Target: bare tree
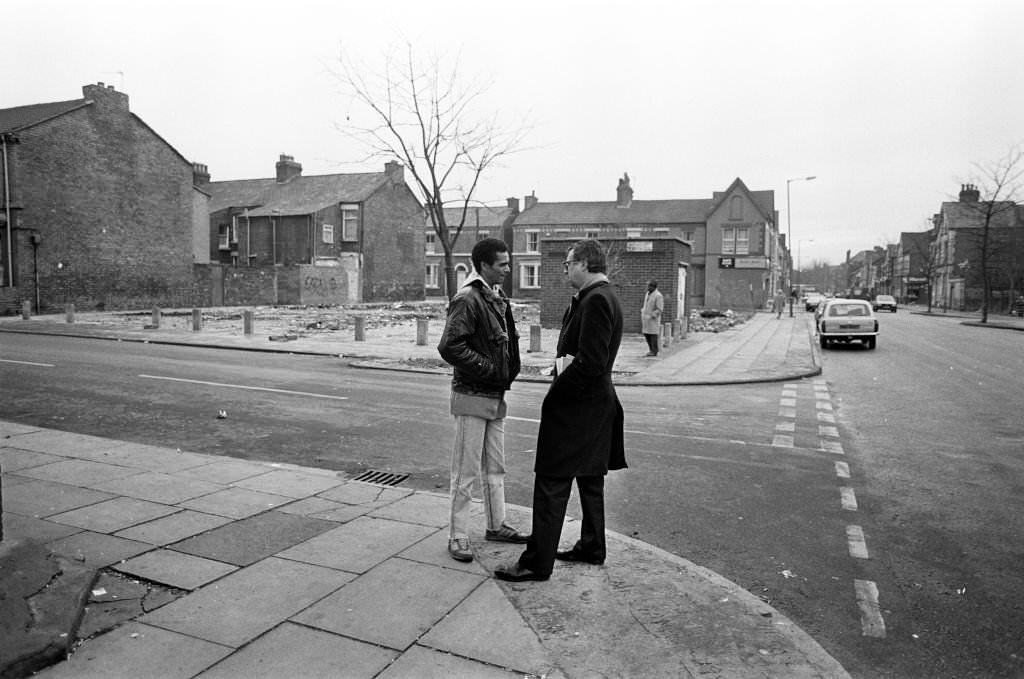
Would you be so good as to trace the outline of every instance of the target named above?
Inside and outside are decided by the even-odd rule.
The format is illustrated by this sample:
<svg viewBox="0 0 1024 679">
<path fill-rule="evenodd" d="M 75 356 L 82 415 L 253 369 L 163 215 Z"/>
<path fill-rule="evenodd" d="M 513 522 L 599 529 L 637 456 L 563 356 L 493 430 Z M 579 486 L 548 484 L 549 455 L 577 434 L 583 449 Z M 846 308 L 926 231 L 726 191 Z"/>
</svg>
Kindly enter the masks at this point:
<svg viewBox="0 0 1024 679">
<path fill-rule="evenodd" d="M 1005 156 L 993 162 L 975 164 L 980 197 L 978 201 L 964 203 L 979 221 L 981 229 L 970 236 L 977 248 L 979 259 L 979 265 L 976 271 L 982 285 L 982 313 L 981 322 L 987 322 L 992 299 L 993 263 L 997 261 L 993 254 L 996 238 L 993 233 L 996 228 L 1015 225 L 1018 198 L 1024 178 L 1024 152 L 1019 144 L 1010 148 Z"/>
<path fill-rule="evenodd" d="M 396 160 L 407 167 L 426 210 L 426 214 L 443 249 L 446 290 L 449 300 L 455 293 L 456 275 L 453 251 L 466 221 L 467 213 L 482 176 L 506 156 L 522 150 L 527 127 L 525 123 L 511 131 L 502 128 L 495 115 L 484 115 L 475 109 L 487 86 L 460 82 L 458 58 L 447 69 L 438 55 L 420 64 L 410 43 L 401 58 L 386 56 L 383 71 L 372 73 L 361 70 L 343 56 L 339 78 L 366 113 L 365 119 L 352 111 L 339 126 L 342 132 L 364 144 L 368 150 L 368 159 Z"/>
</svg>

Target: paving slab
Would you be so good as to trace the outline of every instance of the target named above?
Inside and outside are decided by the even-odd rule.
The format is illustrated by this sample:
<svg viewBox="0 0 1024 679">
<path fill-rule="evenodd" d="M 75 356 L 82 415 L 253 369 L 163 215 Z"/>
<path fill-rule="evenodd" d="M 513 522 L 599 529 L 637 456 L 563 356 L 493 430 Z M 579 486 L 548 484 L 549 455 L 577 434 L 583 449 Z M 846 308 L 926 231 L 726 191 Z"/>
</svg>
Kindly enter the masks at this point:
<svg viewBox="0 0 1024 679">
<path fill-rule="evenodd" d="M 274 511 L 269 511 L 258 515 L 230 523 L 202 534 L 181 541 L 171 546 L 172 550 L 242 566 L 246 566 L 335 528 L 336 524 L 329 521 Z"/>
<path fill-rule="evenodd" d="M 309 497 L 283 506 L 276 510 L 286 513 L 307 516 L 311 516 L 330 511 L 335 510 L 341 507 L 351 507 L 337 502 L 318 497 Z M 319 515 L 317 518 L 326 518 Z"/>
<path fill-rule="evenodd" d="M 320 474 L 312 474 L 289 470 L 273 470 L 260 475 L 250 477 L 234 482 L 234 486 L 256 491 L 286 496 L 297 499 L 305 498 L 345 483 L 345 479 L 335 476 L 328 476 Z"/>
<path fill-rule="evenodd" d="M 395 651 L 286 622 L 201 674 L 196 679 L 277 679 L 302 675 L 302 679 L 334 679 L 338 677 L 375 677 L 400 654 Z"/>
<path fill-rule="evenodd" d="M 9 511 L 23 515 L 43 518 L 113 498 L 111 494 L 48 481 L 34 480 L 18 484 L 4 491 L 4 512 Z"/>
<path fill-rule="evenodd" d="M 107 480 L 129 476 L 139 473 L 137 469 L 89 460 L 73 459 L 62 459 L 61 461 L 46 465 L 20 470 L 19 475 L 28 477 L 79 486 L 90 486 Z"/>
<path fill-rule="evenodd" d="M 177 475 L 186 478 L 193 478 L 227 485 L 248 477 L 266 473 L 267 465 L 254 462 L 228 458 L 212 462 L 207 458 L 206 463 L 180 471 Z"/>
<path fill-rule="evenodd" d="M 226 489 L 179 503 L 183 507 L 206 513 L 224 516 L 234 519 L 242 519 L 268 510 L 293 501 L 293 498 L 247 490 L 240 488 L 226 488 Z"/>
<path fill-rule="evenodd" d="M 435 532 L 434 528 L 382 519 L 361 517 L 349 522 L 279 553 L 280 557 L 355 573 L 363 573 L 390 557 Z"/>
<path fill-rule="evenodd" d="M 111 679 L 117 677 L 131 677 L 135 679 L 189 679 L 229 654 L 232 649 L 188 636 L 138 623 L 128 623 L 86 642 L 76 650 L 70 659 L 34 675 L 43 679 Z"/>
<path fill-rule="evenodd" d="M 43 465 L 63 460 L 65 458 L 55 455 L 10 447 L 0 447 L 0 468 L 5 473 L 15 472 L 19 470 Z"/>
<path fill-rule="evenodd" d="M 447 614 L 486 579 L 466 573 L 402 559 L 389 559 L 303 612 L 291 618 L 296 622 L 398 650 L 405 650 L 439 620 Z"/>
<path fill-rule="evenodd" d="M 359 517 L 367 514 L 372 510 L 372 506 L 347 505 L 339 503 L 335 503 L 335 508 L 316 512 L 310 515 L 310 516 L 338 523 L 347 523 Z"/>
<path fill-rule="evenodd" d="M 434 533 L 398 553 L 397 556 L 422 563 L 436 565 L 479 575 L 490 578 L 490 573 L 483 568 L 477 559 L 470 562 L 461 562 L 453 560 L 447 551 L 448 543 L 448 532 L 445 528 Z M 521 551 L 523 545 L 513 545 Z"/>
<path fill-rule="evenodd" d="M 238 570 L 236 566 L 225 563 L 165 549 L 158 549 L 127 560 L 114 566 L 117 571 L 153 582 L 184 590 L 194 590 L 206 584 Z"/>
<path fill-rule="evenodd" d="M 38 431 L 37 427 L 30 425 L 25 425 L 9 421 L 0 422 L 0 439 L 3 439 L 17 435 Z"/>
<path fill-rule="evenodd" d="M 55 552 L 75 561 L 94 568 L 102 568 L 153 549 L 152 545 L 89 531 L 82 531 L 68 537 L 49 542 L 47 546 Z"/>
<path fill-rule="evenodd" d="M 123 446 L 108 452 L 108 457 L 126 465 L 151 471 L 170 473 L 181 471 L 203 465 L 209 461 L 207 456 L 162 446 L 157 446 L 131 442 L 126 442 Z"/>
<path fill-rule="evenodd" d="M 171 505 L 222 490 L 224 485 L 158 472 L 145 471 L 125 478 L 114 479 L 90 485 L 95 489 L 135 498 Z"/>
<path fill-rule="evenodd" d="M 161 546 L 173 543 L 219 527 L 231 522 L 231 518 L 187 510 L 182 510 L 173 514 L 147 522 L 136 525 L 115 533 L 116 536 Z"/>
<path fill-rule="evenodd" d="M 369 515 L 375 518 L 382 518 L 437 527 L 448 526 L 450 514 L 450 502 L 448 497 L 425 492 L 418 492 L 372 511 Z"/>
<path fill-rule="evenodd" d="M 524 679 L 522 674 L 468 659 L 455 656 L 416 645 L 405 653 L 375 679 L 425 679 L 429 678 L 446 679 L 509 679 L 513 677 Z"/>
<path fill-rule="evenodd" d="M 139 621 L 236 648 L 261 635 L 300 611 L 342 587 L 355 576 L 335 570 L 271 557 L 216 581 L 142 617 Z"/>
<path fill-rule="evenodd" d="M 43 519 L 16 514 L 4 508 L 3 514 L 4 540 L 30 538 L 34 541 L 44 543 L 70 536 L 82 530 L 78 528 L 56 523 Z"/>
<path fill-rule="evenodd" d="M 556 667 L 536 635 L 493 580 L 487 580 L 438 623 L 419 639 L 418 643 L 435 649 L 478 660 L 523 673 L 545 677 Z"/>
<path fill-rule="evenodd" d="M 335 488 L 319 493 L 320 497 L 347 504 L 367 506 L 372 510 L 386 505 L 412 494 L 412 490 L 385 487 L 364 483 L 351 481 Z"/>
<path fill-rule="evenodd" d="M 49 517 L 51 521 L 101 533 L 113 533 L 133 525 L 142 523 L 180 511 L 178 508 L 128 497 L 117 497 Z"/>
</svg>

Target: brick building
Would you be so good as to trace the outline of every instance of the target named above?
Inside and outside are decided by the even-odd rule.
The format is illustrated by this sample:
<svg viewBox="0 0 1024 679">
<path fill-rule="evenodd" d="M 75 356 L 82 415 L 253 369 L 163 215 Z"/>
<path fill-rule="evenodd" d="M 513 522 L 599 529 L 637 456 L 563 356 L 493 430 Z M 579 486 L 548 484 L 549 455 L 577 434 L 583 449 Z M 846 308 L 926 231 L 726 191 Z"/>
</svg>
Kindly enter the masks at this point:
<svg viewBox="0 0 1024 679">
<path fill-rule="evenodd" d="M 452 233 L 462 223 L 462 227 L 453 250 L 453 257 L 456 274 L 456 289 L 462 282 L 473 270 L 471 251 L 477 241 L 489 237 L 502 239 L 508 244 L 512 244 L 514 239 L 512 226 L 515 218 L 519 213 L 519 201 L 515 198 L 508 198 L 506 206 L 473 206 L 465 209 L 465 220 L 462 208 L 445 208 L 445 221 Z M 444 252 L 434 228 L 428 219 L 425 229 L 426 271 L 425 279 L 426 295 L 436 297 L 446 297 Z M 503 286 L 507 295 L 513 294 L 513 277 L 506 277 Z"/>
<path fill-rule="evenodd" d="M 193 165 L 129 109 L 129 96 L 101 83 L 83 86 L 81 99 L 0 109 L 0 142 L 2 146 L 0 240 L 0 313 L 13 313 L 25 299 L 42 311 L 57 311 L 70 301 L 80 309 L 144 308 L 153 305 L 188 305 L 200 294 L 193 287 L 193 246 L 196 229 L 206 229 L 206 195 L 193 186 Z"/>
<path fill-rule="evenodd" d="M 266 303 L 325 304 L 424 298 L 424 242 L 422 206 L 404 181 L 404 168 L 396 162 L 386 162 L 384 172 L 303 176 L 301 164 L 288 155 L 280 155 L 272 178 L 209 182 L 208 174 L 200 187 L 211 194 L 207 243 L 211 265 L 209 274 L 214 305 Z"/>
<path fill-rule="evenodd" d="M 773 191 L 750 191 L 738 177 L 726 190 L 701 199 L 634 200 L 629 175 L 624 175 L 617 185 L 615 202 L 539 202 L 534 195 L 526 197 L 523 210 L 513 221 L 513 297 L 545 298 L 544 285 L 553 277 L 557 279 L 561 269 L 546 272 L 543 243 L 549 240 L 595 238 L 602 242 L 682 240 L 691 248 L 686 304 L 688 308 L 760 308 L 769 300 L 782 278 L 784 254 L 778 231 Z"/>
<path fill-rule="evenodd" d="M 688 274 L 691 258 L 689 243 L 668 234 L 652 234 L 646 238 L 606 237 L 600 240 L 606 251 L 607 274 L 624 310 L 624 333 L 639 333 L 641 329 L 641 310 L 649 279 L 657 280 L 664 298 L 663 323 L 686 318 L 690 309 L 687 303 L 690 278 Z M 575 291 L 564 274 L 563 265 L 568 250 L 579 238 L 572 236 L 544 238 L 539 246 L 541 281 L 540 289 L 541 325 L 545 327 L 560 327 L 562 315 Z"/>
</svg>

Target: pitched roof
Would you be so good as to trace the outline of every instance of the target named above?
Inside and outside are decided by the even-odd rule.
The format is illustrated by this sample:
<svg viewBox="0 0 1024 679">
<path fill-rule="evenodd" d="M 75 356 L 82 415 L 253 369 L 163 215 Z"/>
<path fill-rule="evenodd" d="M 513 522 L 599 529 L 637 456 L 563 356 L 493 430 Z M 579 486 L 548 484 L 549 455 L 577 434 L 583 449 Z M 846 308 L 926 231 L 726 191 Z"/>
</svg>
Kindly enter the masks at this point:
<svg viewBox="0 0 1024 679">
<path fill-rule="evenodd" d="M 758 209 L 761 215 L 764 220 L 770 222 L 774 221 L 774 191 L 750 191 L 743 181 L 737 177 L 726 191 L 722 192 L 714 192 L 713 197 L 713 205 L 709 211 L 709 213 L 718 209 L 727 196 L 737 190 L 746 195 L 749 199 Z"/>
<path fill-rule="evenodd" d="M 90 102 L 86 98 L 65 101 L 21 106 L 0 110 L 0 132 L 16 132 L 57 116 L 71 111 L 86 105 Z"/>
<path fill-rule="evenodd" d="M 540 202 L 521 213 L 515 220 L 515 225 L 594 224 L 660 224 L 703 223 L 713 202 L 709 199 L 676 199 L 672 200 L 634 200 L 629 207 L 618 207 L 616 201 L 600 202 Z"/>
<path fill-rule="evenodd" d="M 465 227 L 499 227 L 503 226 L 507 218 L 512 214 L 512 210 L 506 205 L 501 206 L 469 206 L 466 211 Z M 457 226 L 462 217 L 462 207 L 444 209 L 446 223 L 450 226 Z M 430 217 L 426 216 L 426 225 L 431 226 Z"/>
<path fill-rule="evenodd" d="M 980 228 L 984 226 L 985 220 L 985 213 L 990 209 L 987 201 L 972 202 L 951 201 L 942 203 L 941 211 L 947 228 L 953 229 L 974 228 Z M 1008 227 L 1017 225 L 1016 204 L 1011 201 L 996 201 L 991 204 L 991 214 L 990 227 Z"/>
<path fill-rule="evenodd" d="M 277 182 L 275 178 L 239 180 L 211 182 L 202 186 L 211 194 L 209 210 L 214 212 L 231 207 L 249 207 L 249 216 L 290 215 L 306 215 L 340 202 L 362 202 L 388 180 L 388 175 L 383 172 L 371 173 L 363 173 L 297 176 L 285 182 Z"/>
</svg>

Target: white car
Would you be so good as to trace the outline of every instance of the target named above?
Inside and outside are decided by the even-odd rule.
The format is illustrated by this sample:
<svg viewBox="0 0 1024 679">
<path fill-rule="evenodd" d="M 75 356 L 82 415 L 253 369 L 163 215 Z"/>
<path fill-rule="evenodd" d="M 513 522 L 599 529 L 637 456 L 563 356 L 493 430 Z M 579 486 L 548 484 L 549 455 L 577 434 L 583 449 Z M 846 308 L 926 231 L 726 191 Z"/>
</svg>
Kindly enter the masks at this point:
<svg viewBox="0 0 1024 679">
<path fill-rule="evenodd" d="M 866 300 L 835 298 L 826 301 L 817 315 L 817 328 L 821 347 L 826 348 L 834 342 L 847 343 L 854 341 L 862 341 L 869 350 L 876 347 L 879 325 L 872 308 L 872 304 Z"/>
</svg>

